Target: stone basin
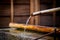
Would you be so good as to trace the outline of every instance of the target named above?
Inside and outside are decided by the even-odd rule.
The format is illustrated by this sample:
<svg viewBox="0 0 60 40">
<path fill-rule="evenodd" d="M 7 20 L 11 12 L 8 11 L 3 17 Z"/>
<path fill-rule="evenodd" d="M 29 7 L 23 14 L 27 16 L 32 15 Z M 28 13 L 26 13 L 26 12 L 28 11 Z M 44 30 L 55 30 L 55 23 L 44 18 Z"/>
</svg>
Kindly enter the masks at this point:
<svg viewBox="0 0 60 40">
<path fill-rule="evenodd" d="M 45 35 L 40 33 L 41 34 L 39 34 L 35 32 L 29 32 L 27 31 L 23 32 L 25 31 L 20 31 L 16 30 L 13 28 L 9 28 L 5 29 L 0 29 L 0 40 L 33 40 L 37 38 L 43 36 L 41 35 Z M 40 39 L 37 40 L 54 40 L 54 37 L 46 36 Z M 57 40 L 58 40 L 58 39 L 57 38 Z"/>
</svg>

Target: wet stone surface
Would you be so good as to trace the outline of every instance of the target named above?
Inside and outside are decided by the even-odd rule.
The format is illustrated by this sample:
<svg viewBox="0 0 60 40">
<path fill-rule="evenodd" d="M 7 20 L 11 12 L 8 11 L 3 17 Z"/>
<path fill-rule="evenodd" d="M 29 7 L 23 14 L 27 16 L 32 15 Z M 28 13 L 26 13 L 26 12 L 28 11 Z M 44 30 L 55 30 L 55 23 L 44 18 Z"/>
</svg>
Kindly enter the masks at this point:
<svg viewBox="0 0 60 40">
<path fill-rule="evenodd" d="M 31 32 L 27 32 L 14 30 L 10 30 L 9 32 L 4 31 L 0 31 L 0 40 L 33 40 L 37 38 L 42 36 L 43 35 L 45 34 L 40 34 Z M 45 36 L 47 37 L 44 37 L 40 39 L 37 40 L 54 40 L 54 38 L 49 36 Z"/>
</svg>

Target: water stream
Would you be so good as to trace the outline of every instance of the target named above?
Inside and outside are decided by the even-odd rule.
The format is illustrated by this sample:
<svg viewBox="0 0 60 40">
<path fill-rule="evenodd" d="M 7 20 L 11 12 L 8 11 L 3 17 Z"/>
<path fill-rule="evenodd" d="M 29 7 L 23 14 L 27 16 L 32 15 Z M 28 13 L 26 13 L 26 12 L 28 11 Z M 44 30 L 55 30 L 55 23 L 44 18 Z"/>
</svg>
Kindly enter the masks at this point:
<svg viewBox="0 0 60 40">
<path fill-rule="evenodd" d="M 27 26 L 29 22 L 29 21 L 32 16 L 31 16 L 27 19 L 26 24 Z"/>
<path fill-rule="evenodd" d="M 27 26 L 29 22 L 31 17 L 33 16 L 29 16 L 29 17 L 26 22 L 26 24 Z M 25 34 L 26 28 L 24 26 L 24 31 L 23 35 L 25 36 Z M 22 39 L 25 40 L 25 37 Z"/>
</svg>

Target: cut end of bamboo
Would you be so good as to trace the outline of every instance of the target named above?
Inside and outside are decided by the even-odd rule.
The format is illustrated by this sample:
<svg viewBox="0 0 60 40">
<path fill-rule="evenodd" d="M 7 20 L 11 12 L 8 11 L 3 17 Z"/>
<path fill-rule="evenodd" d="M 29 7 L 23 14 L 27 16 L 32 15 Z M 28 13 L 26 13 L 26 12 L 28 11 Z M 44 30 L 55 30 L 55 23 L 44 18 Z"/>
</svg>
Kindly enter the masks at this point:
<svg viewBox="0 0 60 40">
<path fill-rule="evenodd" d="M 23 24 L 13 23 L 9 23 L 9 27 L 15 28 L 19 28 L 22 27 Z"/>
</svg>

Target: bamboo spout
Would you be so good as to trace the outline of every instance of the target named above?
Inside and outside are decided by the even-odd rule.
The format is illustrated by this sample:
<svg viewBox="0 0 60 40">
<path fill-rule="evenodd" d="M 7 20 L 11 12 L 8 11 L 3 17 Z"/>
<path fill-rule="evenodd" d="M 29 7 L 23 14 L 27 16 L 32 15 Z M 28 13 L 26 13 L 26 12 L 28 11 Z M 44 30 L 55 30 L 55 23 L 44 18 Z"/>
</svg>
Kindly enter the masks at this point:
<svg viewBox="0 0 60 40">
<path fill-rule="evenodd" d="M 41 13 L 46 13 L 50 12 L 59 11 L 60 9 L 60 7 L 56 8 L 55 8 L 44 10 L 35 12 L 31 15 L 37 15 Z"/>
</svg>

